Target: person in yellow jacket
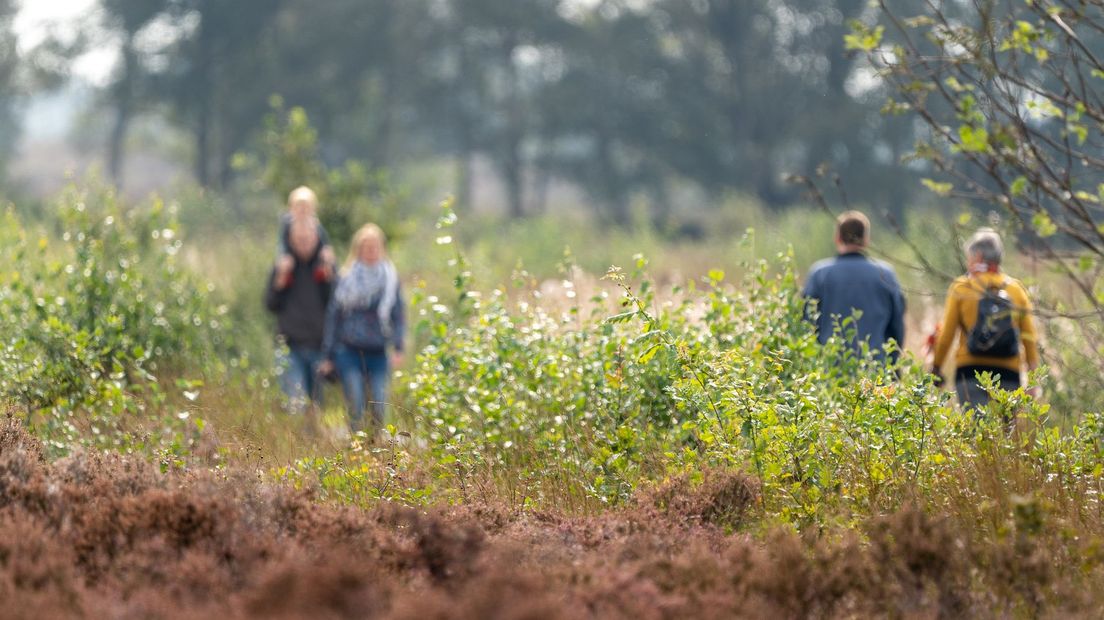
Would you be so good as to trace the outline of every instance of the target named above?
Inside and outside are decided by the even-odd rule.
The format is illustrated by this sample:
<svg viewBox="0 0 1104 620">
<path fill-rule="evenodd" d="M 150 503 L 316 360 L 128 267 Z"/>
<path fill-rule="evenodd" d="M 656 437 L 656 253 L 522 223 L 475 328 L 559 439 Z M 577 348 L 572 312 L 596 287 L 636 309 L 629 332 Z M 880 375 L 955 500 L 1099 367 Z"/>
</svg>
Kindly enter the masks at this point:
<svg viewBox="0 0 1104 620">
<path fill-rule="evenodd" d="M 978 373 L 989 372 L 997 379 L 1000 389 L 1012 391 L 1022 386 L 1021 373 L 1025 366 L 1028 372 L 1038 367 L 1039 359 L 1032 304 L 1026 289 L 1021 282 L 1004 274 L 1000 267 L 1003 257 L 1003 245 L 999 234 L 990 228 L 979 229 L 965 245 L 969 273 L 956 279 L 948 290 L 942 327 L 935 344 L 932 373 L 940 376 L 943 364 L 957 336 L 958 344 L 955 356 L 955 388 L 962 408 L 979 410 L 989 402 L 989 394 L 979 386 Z M 997 326 L 987 332 L 977 329 L 979 320 L 979 305 L 983 313 L 989 313 L 995 319 L 986 319 L 982 327 Z M 999 346 L 991 346 L 997 339 L 1004 342 Z M 1033 388 L 1032 393 L 1037 396 L 1039 391 Z M 1004 325 L 1006 334 L 999 333 Z"/>
</svg>

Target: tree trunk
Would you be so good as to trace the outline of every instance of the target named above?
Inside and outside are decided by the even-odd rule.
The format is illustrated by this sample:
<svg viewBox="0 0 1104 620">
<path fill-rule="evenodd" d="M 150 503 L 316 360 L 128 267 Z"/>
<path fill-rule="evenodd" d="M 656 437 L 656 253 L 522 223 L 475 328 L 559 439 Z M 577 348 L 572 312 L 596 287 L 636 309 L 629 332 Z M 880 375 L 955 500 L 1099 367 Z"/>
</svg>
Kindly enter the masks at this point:
<svg viewBox="0 0 1104 620">
<path fill-rule="evenodd" d="M 549 198 L 551 187 L 552 176 L 546 166 L 540 166 L 535 173 L 536 177 L 533 190 L 534 197 L 533 202 L 534 211 L 540 215 L 547 214 Z"/>
<path fill-rule="evenodd" d="M 135 73 L 137 69 L 136 56 L 133 45 L 133 34 L 127 36 L 122 49 L 123 63 L 123 76 L 118 86 L 116 101 L 116 112 L 115 121 L 109 139 L 108 167 L 110 176 L 116 187 L 122 190 L 124 183 L 125 145 L 127 132 L 133 113 Z"/>
<path fill-rule="evenodd" d="M 603 201 L 609 210 L 612 221 L 619 226 L 628 227 L 631 223 L 631 214 L 613 157 L 612 148 L 612 140 L 605 134 L 598 136 L 597 156 L 598 160 L 598 167 L 601 177 L 598 181 L 599 186 L 603 188 Z"/>
<path fill-rule="evenodd" d="M 463 24 L 453 23 L 451 31 L 458 61 L 458 68 L 455 80 L 450 86 L 455 104 L 450 106 L 454 137 L 456 144 L 457 167 L 455 196 L 457 209 L 471 211 L 474 207 L 473 168 L 473 157 L 477 147 L 474 134 L 474 121 L 468 111 L 467 103 L 469 99 L 466 92 L 479 77 L 472 66 L 471 57 L 465 37 Z"/>
<path fill-rule="evenodd" d="M 213 123 L 213 95 L 214 79 L 212 73 L 214 65 L 213 58 L 213 36 L 212 27 L 207 21 L 210 17 L 210 0 L 201 3 L 197 60 L 194 79 L 196 114 L 195 137 L 196 141 L 195 172 L 197 183 L 206 188 L 210 181 L 210 173 L 211 135 Z"/>
<path fill-rule="evenodd" d="M 509 211 L 512 218 L 518 219 L 524 216 L 524 163 L 522 149 L 524 137 L 524 111 L 521 100 L 520 87 L 520 76 L 512 57 L 518 44 L 516 36 L 511 33 L 505 38 L 502 52 L 508 78 L 508 88 L 506 98 L 507 126 L 503 136 L 503 154 L 502 171 L 506 185 Z"/>
<path fill-rule="evenodd" d="M 458 209 L 466 210 L 470 212 L 473 208 L 472 165 L 472 155 L 469 149 L 464 149 L 457 155 L 456 185 L 455 196 L 456 204 Z"/>
<path fill-rule="evenodd" d="M 525 216 L 522 165 L 519 149 L 516 144 L 510 144 L 502 168 L 502 172 L 506 186 L 509 213 L 512 219 L 519 219 Z"/>
<path fill-rule="evenodd" d="M 200 97 L 196 129 L 196 137 L 195 172 L 197 182 L 200 186 L 207 187 L 209 183 L 209 176 L 210 164 L 209 160 L 210 138 L 210 103 L 207 95 L 203 93 Z"/>
</svg>

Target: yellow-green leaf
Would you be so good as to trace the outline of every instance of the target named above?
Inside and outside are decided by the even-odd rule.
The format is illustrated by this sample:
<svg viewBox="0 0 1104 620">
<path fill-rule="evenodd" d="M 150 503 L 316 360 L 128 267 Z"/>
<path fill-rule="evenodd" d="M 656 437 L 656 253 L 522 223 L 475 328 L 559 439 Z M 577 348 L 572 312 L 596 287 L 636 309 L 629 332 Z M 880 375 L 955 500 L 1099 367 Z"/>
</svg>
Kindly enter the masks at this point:
<svg viewBox="0 0 1104 620">
<path fill-rule="evenodd" d="M 953 184 L 946 182 L 938 182 L 928 178 L 924 178 L 920 181 L 926 188 L 941 197 L 947 197 L 952 192 L 954 188 Z"/>
</svg>

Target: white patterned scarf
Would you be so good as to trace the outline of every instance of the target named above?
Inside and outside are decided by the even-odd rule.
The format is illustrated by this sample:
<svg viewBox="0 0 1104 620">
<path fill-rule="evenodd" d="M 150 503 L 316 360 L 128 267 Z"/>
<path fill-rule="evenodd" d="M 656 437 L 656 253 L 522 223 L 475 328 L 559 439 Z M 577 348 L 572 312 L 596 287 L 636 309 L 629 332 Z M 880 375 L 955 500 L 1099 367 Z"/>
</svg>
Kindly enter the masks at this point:
<svg viewBox="0 0 1104 620">
<path fill-rule="evenodd" d="M 352 266 L 340 279 L 334 294 L 335 301 L 343 311 L 370 308 L 378 299 L 378 311 L 381 323 L 386 333 L 390 332 L 390 315 L 397 300 L 398 290 L 398 279 L 396 270 L 391 260 L 383 259 L 371 265 L 366 264 L 358 260 Z"/>
</svg>

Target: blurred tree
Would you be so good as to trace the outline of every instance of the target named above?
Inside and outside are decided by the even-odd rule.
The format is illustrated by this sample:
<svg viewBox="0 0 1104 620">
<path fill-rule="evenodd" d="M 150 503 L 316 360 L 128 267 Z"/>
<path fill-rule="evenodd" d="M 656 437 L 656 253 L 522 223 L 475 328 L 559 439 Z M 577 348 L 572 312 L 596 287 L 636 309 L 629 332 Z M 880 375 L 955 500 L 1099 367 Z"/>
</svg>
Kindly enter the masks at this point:
<svg viewBox="0 0 1104 620">
<path fill-rule="evenodd" d="M 374 167 L 355 159 L 347 160 L 342 167 L 328 167 L 321 157 L 318 133 L 303 108 L 297 106 L 285 111 L 283 100 L 273 96 L 270 113 L 265 116 L 260 158 L 243 155 L 235 156 L 235 167 L 249 172 L 265 188 L 283 199 L 297 186 L 306 185 L 314 189 L 319 199 L 318 216 L 338 248 L 344 247 L 358 228 L 369 221 L 379 224 L 391 239 L 401 238 L 410 232 L 408 197 L 393 185 L 386 170 Z"/>
<path fill-rule="evenodd" d="M 139 34 L 167 8 L 167 0 L 101 0 L 107 29 L 121 37 L 119 65 L 111 82 L 105 89 L 108 98 L 114 108 L 115 116 L 108 144 L 108 171 L 117 186 L 122 186 L 125 141 L 128 127 L 136 112 L 144 93 L 147 71 L 136 47 L 136 40 Z"/>
<path fill-rule="evenodd" d="M 227 184 L 232 171 L 232 157 L 258 128 L 271 93 L 278 89 L 279 68 L 271 66 L 278 41 L 273 40 L 271 27 L 284 0 L 168 0 L 168 10 L 178 33 L 169 52 L 172 62 L 156 77 L 182 121 L 193 132 L 195 139 L 195 177 L 202 185 Z"/>
<path fill-rule="evenodd" d="M 19 77 L 20 59 L 17 46 L 16 36 L 13 30 L 13 19 L 17 9 L 13 0 L 0 0 L 0 179 L 3 178 L 6 165 L 14 150 L 18 140 L 19 126 L 16 114 L 17 95 L 20 91 Z"/>
<path fill-rule="evenodd" d="M 647 14 L 631 9 L 625 2 L 607 2 L 572 19 L 573 27 L 562 40 L 562 52 L 557 69 L 560 79 L 545 84 L 538 97 L 544 146 L 543 164 L 580 185 L 603 207 L 609 220 L 623 225 L 631 222 L 630 201 L 633 190 L 648 186 L 659 187 L 670 173 L 661 137 L 672 110 L 669 64 L 660 51 L 661 42 Z"/>
<path fill-rule="evenodd" d="M 871 25 L 858 24 L 848 39 L 850 47 L 863 53 L 871 65 L 882 71 L 892 88 L 886 110 L 913 118 L 925 128 L 911 156 L 927 164 L 932 177 L 922 183 L 940 198 L 957 198 L 998 211 L 1009 229 L 1015 232 L 1034 265 L 1044 264 L 1051 279 L 1062 278 L 1061 292 L 1039 300 L 1036 308 L 1049 332 L 1047 363 L 1061 371 L 1059 389 L 1069 394 L 1099 393 L 1104 384 L 1104 157 L 1104 56 L 1104 2 L 982 0 L 932 5 L 926 13 L 910 13 L 888 0 L 879 0 Z"/>
<path fill-rule="evenodd" d="M 450 103 L 458 108 L 446 117 L 460 157 L 467 160 L 473 151 L 482 151 L 490 158 L 505 187 L 509 214 L 518 218 L 527 211 L 526 180 L 532 161 L 531 151 L 535 147 L 538 105 L 535 96 L 549 76 L 543 70 L 547 55 L 559 51 L 558 39 L 566 30 L 559 13 L 561 0 L 515 0 L 509 3 L 490 0 L 449 0 L 441 11 L 447 51 L 455 57 L 443 77 L 444 91 L 452 95 Z M 467 171 L 461 170 L 461 203 L 469 201 Z"/>
<path fill-rule="evenodd" d="M 282 10 L 276 24 L 278 81 L 276 91 L 290 103 L 309 109 L 318 126 L 326 159 L 364 158 L 376 166 L 389 166 L 418 150 L 440 124 L 432 122 L 432 115 L 423 115 L 420 99 L 427 96 L 427 82 L 435 70 L 429 65 L 436 62 L 436 50 L 441 49 L 439 20 L 434 16 L 432 0 L 331 0 L 325 3 L 291 0 Z"/>
<path fill-rule="evenodd" d="M 897 161 L 915 139 L 915 127 L 909 120 L 878 115 L 885 87 L 866 59 L 848 54 L 842 44 L 848 20 L 869 15 L 866 0 L 599 0 L 587 3 L 562 0 L 350 0 L 101 0 L 122 47 L 122 62 L 108 93 L 117 114 L 111 147 L 112 170 L 118 173 L 126 124 L 138 102 L 162 103 L 195 137 L 195 175 L 202 184 L 226 184 L 233 154 L 255 139 L 272 93 L 310 112 L 317 128 L 321 156 L 331 167 L 353 157 L 380 168 L 441 156 L 456 159 L 458 203 L 471 204 L 473 158 L 485 156 L 504 187 L 508 212 L 516 217 L 540 208 L 549 178 L 562 177 L 582 187 L 609 221 L 628 222 L 632 205 L 644 196 L 658 225 L 668 220 L 672 184 L 697 186 L 714 199 L 730 191 L 749 192 L 776 208 L 797 200 L 797 190 L 782 181 L 786 173 L 810 174 L 825 162 L 842 175 L 855 202 L 900 205 L 907 202 L 912 172 Z M 897 0 L 903 11 L 924 13 L 926 0 Z"/>
<path fill-rule="evenodd" d="M 872 169 L 895 169 L 898 164 L 884 143 L 893 138 L 908 140 L 907 136 L 880 135 L 878 130 L 887 122 L 878 115 L 881 101 L 855 86 L 855 61 L 842 49 L 847 20 L 859 16 L 867 4 L 862 0 L 808 1 L 782 2 L 778 0 L 701 0 L 694 3 L 671 0 L 659 3 L 654 15 L 666 25 L 669 41 L 664 45 L 675 69 L 668 71 L 674 83 L 671 94 L 678 98 L 668 134 L 673 168 L 711 190 L 746 189 L 770 205 L 779 206 L 795 200 L 794 188 L 782 184 L 784 173 L 810 173 L 824 163 L 850 174 L 860 199 L 872 197 L 880 176 L 870 174 Z M 874 79 L 865 88 L 877 87 Z"/>
</svg>

